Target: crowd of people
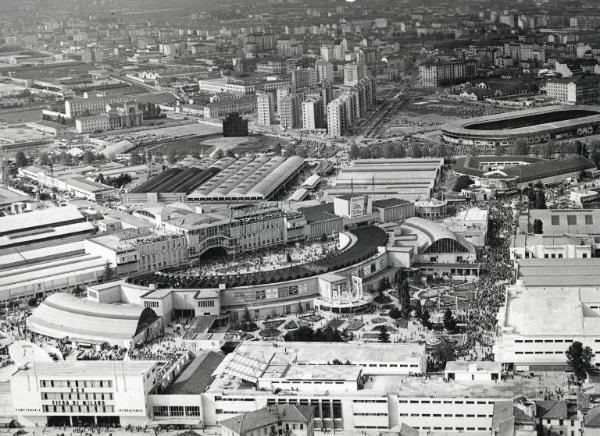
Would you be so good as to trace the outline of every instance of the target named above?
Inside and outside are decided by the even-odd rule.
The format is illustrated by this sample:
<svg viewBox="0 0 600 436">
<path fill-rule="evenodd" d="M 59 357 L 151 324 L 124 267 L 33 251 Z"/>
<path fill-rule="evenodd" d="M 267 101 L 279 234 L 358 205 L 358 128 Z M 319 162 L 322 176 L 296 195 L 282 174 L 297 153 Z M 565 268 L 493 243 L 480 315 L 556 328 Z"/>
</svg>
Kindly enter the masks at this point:
<svg viewBox="0 0 600 436">
<path fill-rule="evenodd" d="M 27 329 L 26 328 L 26 320 L 31 314 L 31 310 L 27 308 L 16 308 L 7 310 L 7 312 L 0 317 L 0 331 L 5 335 L 10 336 L 18 340 L 26 338 Z"/>
<path fill-rule="evenodd" d="M 467 313 L 466 326 L 466 335 L 462 357 L 471 360 L 491 359 L 493 343 L 498 332 L 497 319 L 497 313 L 505 301 L 506 286 L 510 283 L 512 276 L 508 249 L 509 237 L 514 227 L 514 210 L 506 201 L 494 200 L 478 206 L 488 208 L 490 225 L 488 229 L 489 243 L 484 249 L 481 265 L 481 272 L 475 296 L 470 308 Z"/>
<path fill-rule="evenodd" d="M 202 276 L 233 275 L 275 270 L 291 266 L 295 264 L 302 264 L 314 261 L 330 255 L 338 250 L 338 241 L 333 241 L 320 242 L 298 243 L 293 246 L 282 246 L 274 248 L 267 248 L 252 252 L 239 254 L 234 257 L 205 259 L 192 265 L 191 269 L 186 270 L 186 274 L 190 274 Z"/>
</svg>

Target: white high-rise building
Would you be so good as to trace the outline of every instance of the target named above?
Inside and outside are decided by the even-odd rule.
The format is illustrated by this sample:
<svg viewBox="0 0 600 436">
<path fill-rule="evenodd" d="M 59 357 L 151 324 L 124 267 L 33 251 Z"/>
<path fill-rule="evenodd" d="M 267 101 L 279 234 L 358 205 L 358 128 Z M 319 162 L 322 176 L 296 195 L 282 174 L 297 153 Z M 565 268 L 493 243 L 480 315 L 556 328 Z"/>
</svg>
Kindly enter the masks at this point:
<svg viewBox="0 0 600 436">
<path fill-rule="evenodd" d="M 346 129 L 346 123 L 345 106 L 343 102 L 340 98 L 337 98 L 331 102 L 327 106 L 327 123 L 328 135 L 334 137 L 341 137 L 344 133 Z"/>
<path fill-rule="evenodd" d="M 353 126 L 359 118 L 358 113 L 358 108 L 359 104 L 358 99 L 358 95 L 355 93 L 347 93 L 340 96 L 345 106 L 346 123 L 348 127 Z"/>
<path fill-rule="evenodd" d="M 331 83 L 334 81 L 334 71 L 332 63 L 324 60 L 317 60 L 315 64 L 316 70 L 317 68 L 318 80 L 321 82 L 325 81 Z"/>
<path fill-rule="evenodd" d="M 363 63 L 359 63 L 355 62 L 355 63 L 346 64 L 344 67 L 344 84 L 348 86 L 352 86 L 356 85 L 359 81 L 367 76 L 367 66 Z"/>
<path fill-rule="evenodd" d="M 302 102 L 302 123 L 303 129 L 313 130 L 325 127 L 324 126 L 323 113 L 322 106 L 323 102 L 321 98 L 313 97 Z"/>
<path fill-rule="evenodd" d="M 257 95 L 257 108 L 258 118 L 257 122 L 261 125 L 269 125 L 273 124 L 275 118 L 274 115 L 274 101 L 272 93 L 263 92 L 259 92 Z"/>
<path fill-rule="evenodd" d="M 300 128 L 302 123 L 301 114 L 300 98 L 294 93 L 285 94 L 278 102 L 280 126 L 283 128 L 290 129 Z"/>
</svg>

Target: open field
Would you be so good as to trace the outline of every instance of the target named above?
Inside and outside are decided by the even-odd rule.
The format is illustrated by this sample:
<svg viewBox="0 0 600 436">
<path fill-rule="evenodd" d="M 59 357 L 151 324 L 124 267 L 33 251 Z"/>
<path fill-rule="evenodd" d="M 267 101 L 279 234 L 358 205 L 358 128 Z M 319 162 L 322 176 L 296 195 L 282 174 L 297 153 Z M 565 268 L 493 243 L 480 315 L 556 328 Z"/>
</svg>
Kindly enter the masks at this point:
<svg viewBox="0 0 600 436">
<path fill-rule="evenodd" d="M 48 137 L 32 129 L 24 127 L 12 128 L 4 128 L 0 129 L 0 144 L 4 143 L 8 143 L 25 142 L 34 141 L 46 138 Z"/>
<path fill-rule="evenodd" d="M 248 153 L 265 152 L 271 147 L 278 143 L 284 146 L 288 141 L 284 139 L 269 136 L 255 135 L 247 137 L 225 138 L 221 137 L 220 134 L 214 134 L 207 138 L 204 136 L 198 136 L 173 139 L 155 146 L 150 147 L 151 150 L 167 154 L 173 150 L 177 155 L 186 155 L 196 152 L 202 155 L 206 155 L 218 148 L 225 152 L 230 150 L 236 153 Z"/>
</svg>

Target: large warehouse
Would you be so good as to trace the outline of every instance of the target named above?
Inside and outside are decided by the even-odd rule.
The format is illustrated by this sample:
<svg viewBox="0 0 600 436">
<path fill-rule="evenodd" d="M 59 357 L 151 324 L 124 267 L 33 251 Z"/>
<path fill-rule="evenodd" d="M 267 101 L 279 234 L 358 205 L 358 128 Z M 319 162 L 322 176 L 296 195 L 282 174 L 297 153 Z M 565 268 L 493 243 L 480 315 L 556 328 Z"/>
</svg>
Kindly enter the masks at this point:
<svg viewBox="0 0 600 436">
<path fill-rule="evenodd" d="M 152 201 L 229 202 L 228 203 L 262 201 L 272 199 L 303 171 L 306 165 L 304 159 L 296 156 L 290 158 L 262 156 L 247 156 L 238 160 L 228 157 L 217 160 L 208 158 L 204 159 L 187 159 L 164 171 L 156 177 L 137 187 L 128 194 L 129 200 L 137 202 Z"/>
<path fill-rule="evenodd" d="M 469 156 L 464 158 L 458 158 L 453 171 L 458 175 L 466 175 L 485 186 L 492 186 L 502 189 L 526 186 L 531 183 L 555 184 L 563 182 L 566 178 L 573 177 L 578 178 L 582 171 L 591 171 L 597 167 L 592 161 L 581 156 L 567 158 L 546 160 L 521 156 Z"/>
<path fill-rule="evenodd" d="M 552 139 L 559 140 L 575 137 L 587 136 L 598 133 L 600 125 L 600 107 L 594 106 L 580 106 L 576 109 L 571 106 L 563 106 L 559 105 L 487 116 L 465 119 L 442 126 L 442 138 L 448 143 L 471 146 L 482 151 L 492 151 L 496 145 L 510 145 L 521 139 L 527 143 L 538 143 Z"/>
<path fill-rule="evenodd" d="M 342 168 L 336 179 L 335 186 L 327 191 L 330 196 L 353 194 L 359 195 L 361 194 L 370 195 L 375 199 L 394 197 L 406 200 L 416 200 L 430 197 L 433 190 L 440 178 L 443 165 L 443 159 L 437 158 L 423 158 L 417 159 L 405 158 L 403 159 L 361 159 L 353 161 L 349 166 Z"/>
</svg>

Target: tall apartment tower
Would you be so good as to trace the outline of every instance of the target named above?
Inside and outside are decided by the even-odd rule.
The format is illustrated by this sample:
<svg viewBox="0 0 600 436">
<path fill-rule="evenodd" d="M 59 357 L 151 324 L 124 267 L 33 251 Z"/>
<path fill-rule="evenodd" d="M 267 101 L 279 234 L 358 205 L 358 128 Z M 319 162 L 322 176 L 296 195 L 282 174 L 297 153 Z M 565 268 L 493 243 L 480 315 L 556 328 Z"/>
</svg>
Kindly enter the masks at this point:
<svg viewBox="0 0 600 436">
<path fill-rule="evenodd" d="M 356 85 L 359 81 L 367 76 L 367 68 L 366 64 L 362 63 L 355 62 L 344 65 L 344 84 L 348 86 L 352 86 Z"/>
<path fill-rule="evenodd" d="M 297 69 L 292 71 L 292 87 L 294 91 L 300 91 L 314 86 L 319 82 L 318 77 L 317 70 L 313 68 L 304 68 L 302 69 Z"/>
<path fill-rule="evenodd" d="M 334 81 L 334 71 L 332 63 L 324 60 L 317 60 L 315 63 L 315 67 L 317 71 L 318 79 L 319 82 L 323 82 L 325 81 L 331 83 Z"/>
<path fill-rule="evenodd" d="M 319 97 L 312 97 L 302 102 L 302 125 L 303 129 L 312 130 L 318 129 L 324 127 L 323 111 L 322 106 L 324 101 Z"/>
<path fill-rule="evenodd" d="M 274 112 L 274 102 L 273 95 L 269 93 L 265 92 L 257 92 L 257 109 L 258 119 L 257 121 L 259 125 L 272 125 L 275 119 Z"/>
<path fill-rule="evenodd" d="M 346 123 L 345 104 L 340 98 L 336 98 L 331 102 L 327 105 L 327 129 L 328 135 L 337 138 L 342 136 L 346 130 Z"/>
<path fill-rule="evenodd" d="M 291 129 L 301 128 L 302 124 L 302 117 L 301 102 L 299 96 L 294 93 L 290 93 L 282 97 L 279 101 L 279 115 L 280 125 L 282 128 Z"/>
<path fill-rule="evenodd" d="M 327 107 L 328 103 L 332 100 L 332 85 L 328 82 L 320 82 L 314 87 L 304 93 L 306 98 L 310 98 L 314 97 L 322 99 L 322 111 L 323 120 L 327 120 Z"/>
</svg>

